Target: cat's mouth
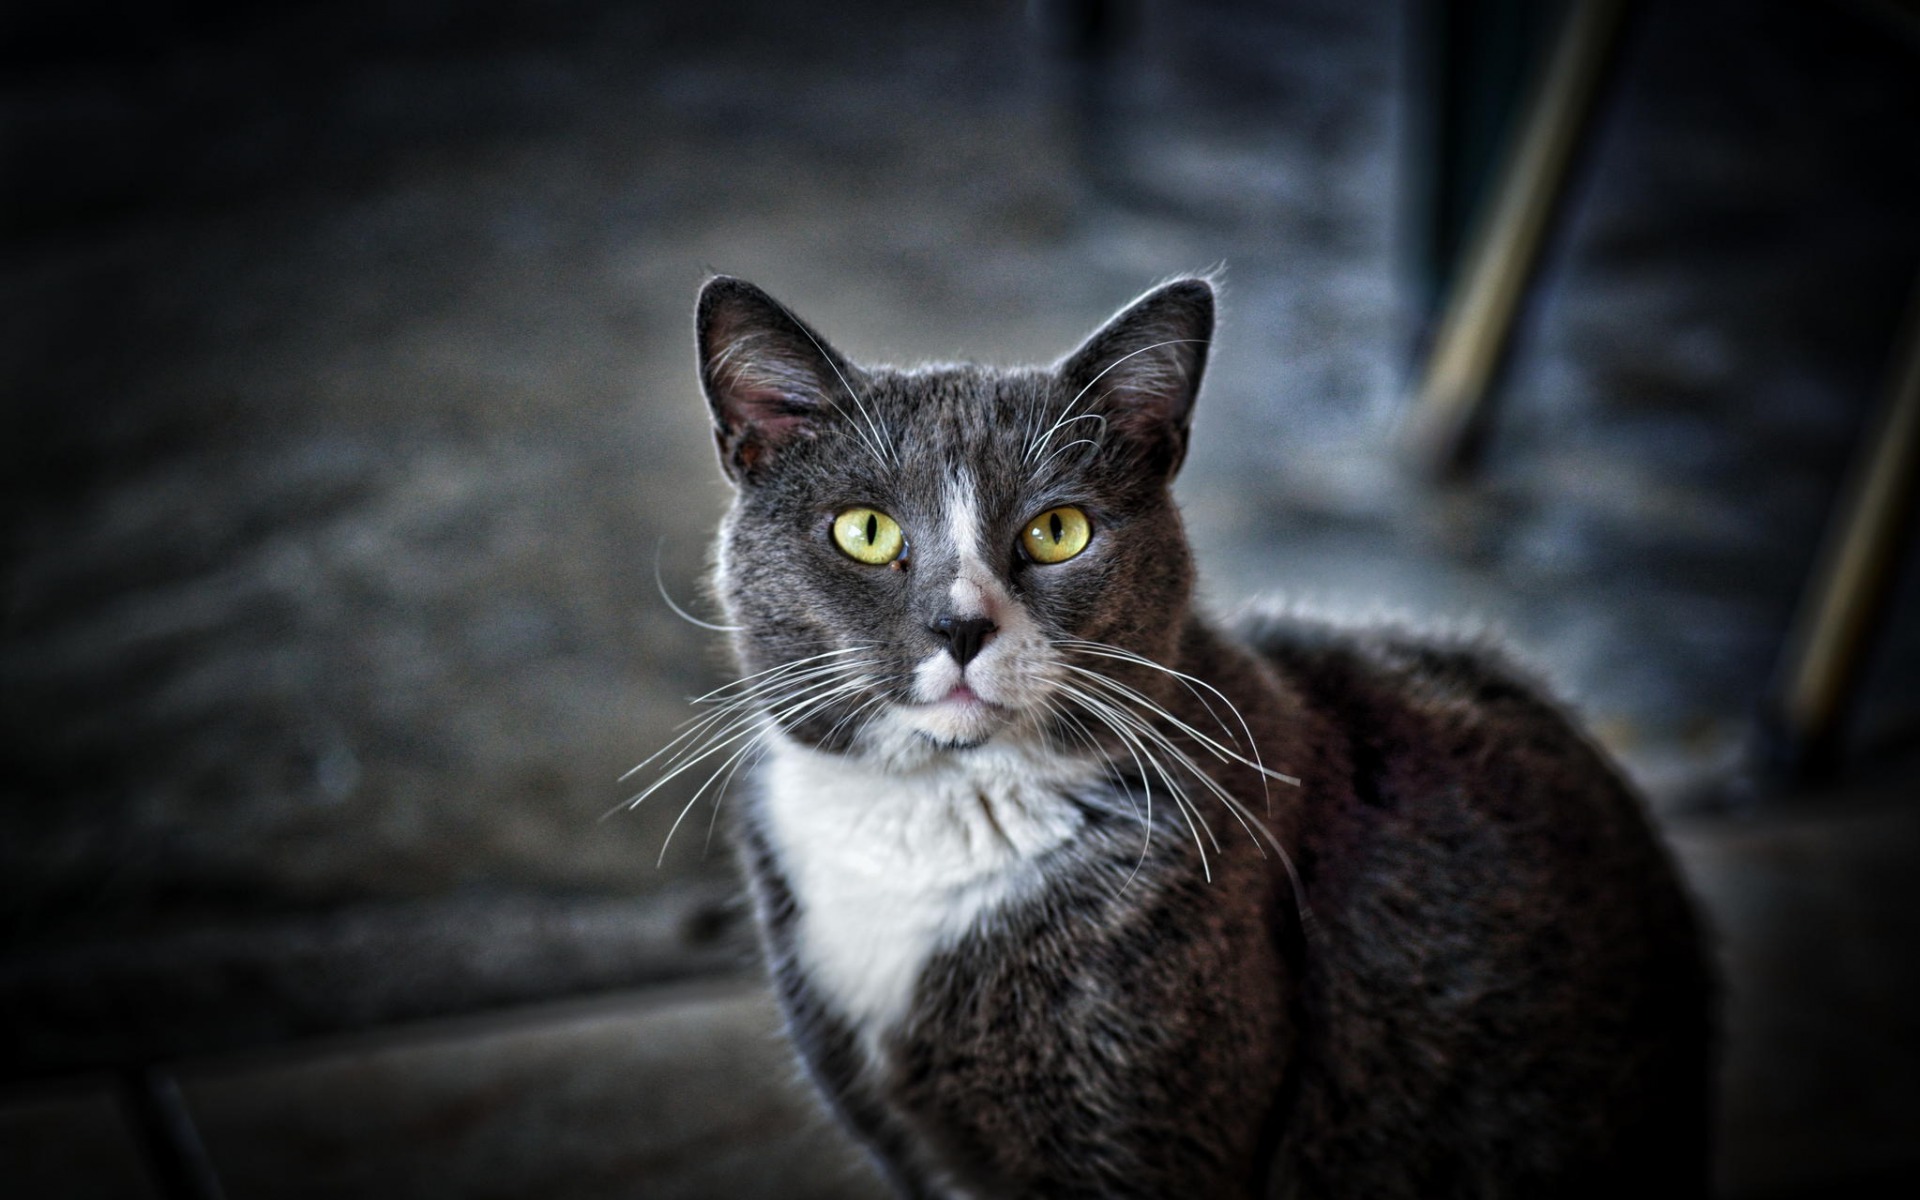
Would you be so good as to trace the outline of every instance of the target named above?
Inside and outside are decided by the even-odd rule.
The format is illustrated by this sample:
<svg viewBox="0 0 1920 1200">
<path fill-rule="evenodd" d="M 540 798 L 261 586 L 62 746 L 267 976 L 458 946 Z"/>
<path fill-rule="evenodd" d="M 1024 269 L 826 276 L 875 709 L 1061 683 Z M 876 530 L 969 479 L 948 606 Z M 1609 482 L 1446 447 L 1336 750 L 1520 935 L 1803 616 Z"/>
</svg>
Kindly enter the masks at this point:
<svg viewBox="0 0 1920 1200">
<path fill-rule="evenodd" d="M 903 714 L 914 729 L 923 739 L 943 749 L 958 750 L 971 749 L 983 745 L 1010 722 L 1013 710 L 983 696 L 965 681 L 954 684 L 939 700 L 902 706 Z"/>
</svg>

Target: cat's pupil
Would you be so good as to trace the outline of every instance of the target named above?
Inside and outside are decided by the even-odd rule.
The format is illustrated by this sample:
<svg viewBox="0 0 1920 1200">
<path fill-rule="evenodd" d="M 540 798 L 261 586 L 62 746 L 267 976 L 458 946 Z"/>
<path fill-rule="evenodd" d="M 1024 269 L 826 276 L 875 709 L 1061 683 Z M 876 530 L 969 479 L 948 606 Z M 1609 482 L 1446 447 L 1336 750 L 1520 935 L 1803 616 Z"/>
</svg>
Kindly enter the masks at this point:
<svg viewBox="0 0 1920 1200">
<path fill-rule="evenodd" d="M 1061 516 L 1056 512 L 1050 516 L 1050 530 L 1053 541 L 1057 544 L 1063 539 L 1064 529 Z"/>
<path fill-rule="evenodd" d="M 873 544 L 877 539 L 878 528 L 876 515 L 870 514 L 867 521 L 865 533 L 867 541 L 869 545 Z"/>
</svg>

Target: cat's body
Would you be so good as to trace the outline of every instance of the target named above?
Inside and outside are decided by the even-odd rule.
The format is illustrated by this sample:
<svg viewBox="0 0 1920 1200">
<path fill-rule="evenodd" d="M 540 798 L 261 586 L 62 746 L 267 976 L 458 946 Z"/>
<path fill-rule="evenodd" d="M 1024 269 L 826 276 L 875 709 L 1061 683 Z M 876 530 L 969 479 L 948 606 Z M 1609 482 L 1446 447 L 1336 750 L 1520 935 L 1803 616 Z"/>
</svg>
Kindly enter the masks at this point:
<svg viewBox="0 0 1920 1200">
<path fill-rule="evenodd" d="M 741 489 L 722 536 L 716 581 L 745 671 L 733 731 L 767 754 L 736 833 L 788 1030 L 821 1092 L 901 1193 L 918 1196 L 1497 1196 L 1706 1193 L 1709 989 L 1691 909 L 1635 798 L 1569 722 L 1483 649 L 1266 617 L 1230 636 L 1191 611 L 1192 568 L 1170 495 L 1211 328 L 1211 290 L 1196 280 L 1167 285 L 1114 319 L 1056 371 L 857 370 L 752 286 L 721 278 L 701 296 L 701 362 L 724 465 Z"/>
</svg>

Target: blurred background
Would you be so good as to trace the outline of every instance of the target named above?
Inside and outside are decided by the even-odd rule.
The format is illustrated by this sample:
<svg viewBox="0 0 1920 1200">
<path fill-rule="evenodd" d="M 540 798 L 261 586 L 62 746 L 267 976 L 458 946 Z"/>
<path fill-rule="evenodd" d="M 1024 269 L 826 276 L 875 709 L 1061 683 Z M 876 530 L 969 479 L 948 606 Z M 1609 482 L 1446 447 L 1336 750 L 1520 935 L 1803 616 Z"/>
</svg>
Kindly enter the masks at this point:
<svg viewBox="0 0 1920 1200">
<path fill-rule="evenodd" d="M 1777 704 L 1836 516 L 1884 434 L 1920 272 L 1920 14 L 1891 0 L 1683 0 L 1638 5 L 1596 48 L 1565 177 L 1470 438 L 1427 440 L 1437 358 L 1514 160 L 1572 4 L 1207 0 L 1203 3 L 838 3 L 295 3 L 17 4 L 0 16 L 0 358 L 5 640 L 0 641 L 0 1190 L 11 1196 L 856 1196 L 875 1186 L 798 1086 L 760 984 L 727 853 L 700 806 L 667 844 L 691 785 L 627 812 L 622 781 L 727 674 L 717 637 L 677 617 L 661 593 L 702 615 L 705 543 L 726 503 L 692 369 L 691 299 L 713 270 L 755 279 L 860 360 L 1051 361 L 1137 292 L 1171 274 L 1225 265 L 1223 320 L 1180 492 L 1213 607 L 1277 594 L 1329 612 L 1505 630 L 1641 783 L 1715 925 L 1728 987 L 1720 1187 L 1726 1197 L 1905 1194 L 1920 1165 L 1920 635 L 1911 523 L 1891 525 L 1879 609 L 1828 733 L 1810 750 Z"/>
</svg>

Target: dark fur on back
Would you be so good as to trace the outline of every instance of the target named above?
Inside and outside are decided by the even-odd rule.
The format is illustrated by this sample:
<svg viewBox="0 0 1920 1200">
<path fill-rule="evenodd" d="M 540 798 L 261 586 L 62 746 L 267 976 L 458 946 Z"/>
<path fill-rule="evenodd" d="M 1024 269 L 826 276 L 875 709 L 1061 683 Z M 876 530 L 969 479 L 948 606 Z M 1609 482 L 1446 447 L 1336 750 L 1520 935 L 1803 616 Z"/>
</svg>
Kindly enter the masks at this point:
<svg viewBox="0 0 1920 1200">
<path fill-rule="evenodd" d="M 1269 615 L 1227 633 L 1191 611 L 1192 567 L 1167 486 L 1183 455 L 1213 310 L 1206 284 L 1184 280 L 1141 299 L 1055 370 L 860 369 L 752 286 L 719 279 L 701 297 L 702 371 L 723 466 L 741 492 L 723 533 L 718 580 L 744 670 L 776 673 L 858 651 L 864 675 L 813 667 L 826 699 L 768 705 L 767 737 L 804 770 L 747 798 L 735 830 L 788 1031 L 823 1097 L 905 1196 L 1154 1197 L 1704 1196 L 1707 1189 L 1712 991 L 1691 906 L 1635 794 L 1546 694 L 1483 645 Z M 884 876 L 875 894 L 929 906 L 931 924 L 898 926 L 927 945 L 898 1015 L 835 972 L 831 956 L 861 949 L 834 921 L 887 930 L 885 904 L 850 907 L 815 861 L 885 863 L 906 844 L 866 830 L 857 804 L 848 836 L 807 842 L 808 812 L 830 819 L 846 801 L 834 767 L 883 816 L 893 795 L 929 798 L 1014 846 L 1039 788 L 1043 823 L 1072 833 L 1010 858 L 1003 875 L 952 889 L 954 925 L 940 924 L 942 890 Z M 913 689 L 942 659 L 939 625 L 964 598 L 990 593 L 1003 640 L 1022 636 L 1044 699 L 975 740 L 874 732 L 874 716 L 975 710 Z M 894 564 L 857 567 L 831 546 L 832 516 L 849 504 L 885 509 L 916 539 Z M 1059 503 L 1095 513 L 1096 541 L 1066 568 L 1039 566 L 1012 553 L 1025 521 Z M 1181 771 L 1156 770 L 1154 751 L 1207 772 L 1206 811 L 1168 802 Z M 1093 765 L 1038 784 L 984 757 L 1006 741 L 1040 772 L 1056 758 Z M 1078 420 L 1097 433 L 1034 466 L 1033 431 Z M 1101 718 L 1102 699 L 1132 695 L 1133 717 Z M 1072 659 L 1090 641 L 1137 658 Z M 1209 730 L 1255 755 L 1209 755 Z M 1092 661 L 1106 680 L 1079 692 L 1057 681 L 1088 677 Z"/>
<path fill-rule="evenodd" d="M 1707 1194 L 1712 990 L 1691 905 L 1635 797 L 1593 746 L 1491 647 L 1384 631 L 1364 632 L 1269 616 L 1241 630 L 1329 723 L 1323 772 L 1347 783 L 1313 805 L 1300 830 L 1300 865 L 1317 917 L 1317 936 L 1299 984 L 1305 1038 L 1286 1152 L 1296 1195 L 1702 1195 Z"/>
</svg>

